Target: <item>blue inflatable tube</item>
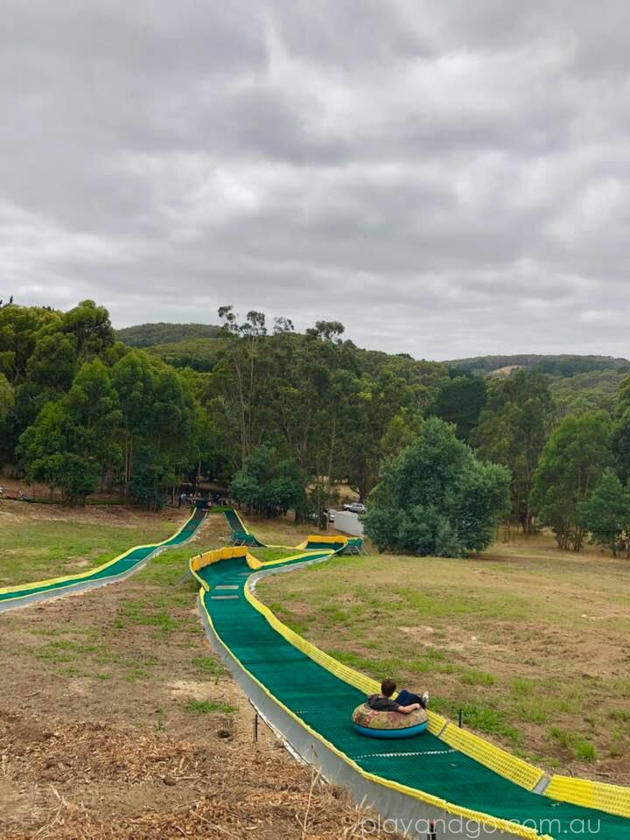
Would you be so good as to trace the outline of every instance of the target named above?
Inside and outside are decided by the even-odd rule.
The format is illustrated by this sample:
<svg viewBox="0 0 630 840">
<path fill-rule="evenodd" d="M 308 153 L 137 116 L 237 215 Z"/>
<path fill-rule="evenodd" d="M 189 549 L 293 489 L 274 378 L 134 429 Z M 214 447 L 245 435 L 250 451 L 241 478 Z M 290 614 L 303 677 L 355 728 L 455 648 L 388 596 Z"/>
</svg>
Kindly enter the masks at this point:
<svg viewBox="0 0 630 840">
<path fill-rule="evenodd" d="M 365 727 L 355 723 L 352 724 L 355 730 L 360 734 L 368 737 L 380 739 L 398 739 L 407 738 L 422 734 L 427 730 L 428 721 L 424 721 L 412 726 L 399 729 L 378 729 Z"/>
</svg>

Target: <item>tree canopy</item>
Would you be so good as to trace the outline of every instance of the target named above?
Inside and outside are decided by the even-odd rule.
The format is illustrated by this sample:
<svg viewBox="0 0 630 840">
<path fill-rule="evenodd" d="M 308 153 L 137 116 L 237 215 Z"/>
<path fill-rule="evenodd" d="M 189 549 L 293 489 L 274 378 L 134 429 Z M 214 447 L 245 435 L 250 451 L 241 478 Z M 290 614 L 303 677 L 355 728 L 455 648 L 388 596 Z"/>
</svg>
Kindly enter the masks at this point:
<svg viewBox="0 0 630 840">
<path fill-rule="evenodd" d="M 266 445 L 262 445 L 255 450 L 244 467 L 235 474 L 230 486 L 231 495 L 237 500 L 244 503 L 250 508 L 269 517 L 286 513 L 290 509 L 303 513 L 306 503 L 305 482 L 294 459 L 278 460 L 276 450 Z"/>
<path fill-rule="evenodd" d="M 447 364 L 361 349 L 348 339 L 342 322 L 319 319 L 301 334 L 286 315 L 271 318 L 253 307 L 241 315 L 228 303 L 216 312 L 221 326 L 156 324 L 119 332 L 128 342 L 148 345 L 134 348 L 117 340 L 105 307 L 86 299 L 64 313 L 47 306 L 24 308 L 11 300 L 0 306 L 0 467 L 50 487 L 70 503 L 82 504 L 91 493 L 103 490 L 151 507 L 159 507 L 184 477 L 194 483 L 200 475 L 231 487 L 236 498 L 265 514 L 291 509 L 319 514 L 338 499 L 339 487 L 366 500 L 377 485 L 368 519 L 383 546 L 409 545 L 415 550 L 462 553 L 483 543 L 490 522 L 468 501 L 457 522 L 472 521 L 469 529 L 453 525 L 467 480 L 478 498 L 507 476 L 492 464 L 501 464 L 510 471 L 510 504 L 506 517 L 529 533 L 543 526 L 552 527 L 561 547 L 578 550 L 589 536 L 614 552 L 627 541 L 625 521 L 620 517 L 630 473 L 630 379 L 627 360 L 604 357 L 488 357 Z M 441 445 L 439 462 L 455 469 L 456 478 L 431 487 L 410 506 L 395 480 L 403 462 L 409 469 L 429 431 Z M 406 510 L 402 519 L 378 516 L 399 497 Z M 439 471 L 432 467 L 428 474 L 436 482 Z"/>
<path fill-rule="evenodd" d="M 509 471 L 501 465 L 478 461 L 470 448 L 456 437 L 452 426 L 437 418 L 430 418 L 423 422 L 418 438 L 404 449 L 385 469 L 381 480 L 371 495 L 369 507 L 364 519 L 365 532 L 380 550 L 397 550 L 420 555 L 459 556 L 487 547 L 492 540 L 497 519 L 508 506 Z"/>
<path fill-rule="evenodd" d="M 594 541 L 611 550 L 613 556 L 617 556 L 620 547 L 625 546 L 626 556 L 630 556 L 630 494 L 628 487 L 624 487 L 615 472 L 611 468 L 607 468 L 604 472 L 600 481 L 593 491 L 581 505 L 578 511 L 578 520 L 581 526 L 589 531 Z"/>
<path fill-rule="evenodd" d="M 546 376 L 537 370 L 529 371 L 518 370 L 508 377 L 492 379 L 488 387 L 486 403 L 479 416 L 479 423 L 471 437 L 480 457 L 501 463 L 509 468 L 512 474 L 511 489 L 511 508 L 513 517 L 520 521 L 525 531 L 530 531 L 532 522 L 530 499 L 536 467 L 551 425 L 553 404 Z"/>
<path fill-rule="evenodd" d="M 434 406 L 434 411 L 437 416 L 446 421 L 455 424 L 456 435 L 469 443 L 471 435 L 478 423 L 480 414 L 486 402 L 486 381 L 480 377 L 462 373 L 454 369 L 450 369 L 448 378 L 443 381 L 437 393 Z"/>
<path fill-rule="evenodd" d="M 532 496 L 532 503 L 543 524 L 551 527 L 561 548 L 579 551 L 587 533 L 581 513 L 582 506 L 600 481 L 604 470 L 613 461 L 610 449 L 611 421 L 607 412 L 600 411 L 566 417 L 552 433 L 543 450 L 534 477 Z"/>
</svg>

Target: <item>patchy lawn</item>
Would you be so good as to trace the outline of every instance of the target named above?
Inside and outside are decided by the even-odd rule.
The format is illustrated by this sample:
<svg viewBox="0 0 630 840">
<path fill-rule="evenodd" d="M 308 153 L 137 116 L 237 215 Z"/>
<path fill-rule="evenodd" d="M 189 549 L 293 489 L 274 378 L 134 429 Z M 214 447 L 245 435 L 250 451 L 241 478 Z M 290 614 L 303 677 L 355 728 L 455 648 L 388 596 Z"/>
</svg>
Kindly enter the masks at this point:
<svg viewBox="0 0 630 840">
<path fill-rule="evenodd" d="M 0 588 L 45 578 L 78 573 L 102 564 L 135 545 L 155 543 L 167 538 L 187 519 L 189 513 L 181 509 L 169 509 L 163 514 L 148 513 L 118 506 L 90 507 L 83 509 L 71 509 L 58 505 L 42 505 L 14 501 L 0 500 Z"/>
<path fill-rule="evenodd" d="M 3 689 L 0 696 L 0 836 L 6 840 L 166 840 L 176 837 L 200 838 L 254 836 L 263 840 L 335 840 L 360 836 L 360 822 L 372 815 L 353 805 L 342 791 L 319 783 L 311 770 L 297 764 L 262 724 L 258 743 L 253 743 L 253 709 L 213 653 L 201 627 L 196 607 L 197 586 L 185 575 L 190 555 L 229 543 L 225 519 L 210 516 L 191 545 L 159 555 L 146 568 L 124 582 L 1 615 L 0 668 Z M 117 546 L 107 544 L 99 522 L 80 521 L 80 537 L 72 537 L 72 522 L 38 521 L 32 505 L 28 516 L 12 519 L 12 540 L 33 550 L 31 531 L 37 531 L 42 548 L 47 548 L 43 533 L 61 534 L 79 556 L 98 541 L 109 557 L 139 540 L 128 523 L 121 525 Z M 173 522 L 155 517 L 145 523 L 151 538 L 174 531 Z M 27 569 L 17 568 L 24 580 L 31 577 L 37 554 L 32 550 Z M 60 559 L 51 558 L 39 567 L 49 573 Z"/>
<path fill-rule="evenodd" d="M 332 535 L 340 533 L 329 525 L 327 531 L 320 531 L 314 523 L 306 523 L 296 524 L 288 518 L 276 519 L 269 519 L 254 515 L 249 516 L 241 513 L 247 527 L 260 541 L 267 544 L 293 547 L 304 541 L 307 536 L 312 534 L 319 535 L 323 534 Z"/>
<path fill-rule="evenodd" d="M 250 548 L 248 552 L 263 562 L 267 563 L 282 560 L 286 558 L 294 556 L 299 552 L 294 548 L 272 548 Z"/>
<path fill-rule="evenodd" d="M 400 685 L 431 690 L 431 707 L 454 718 L 462 708 L 466 725 L 544 767 L 620 783 L 630 783 L 630 562 L 592 550 L 577 555 L 558 551 L 550 537 L 544 536 L 496 544 L 484 555 L 469 559 L 419 558 L 403 556 L 343 557 L 286 575 L 266 579 L 259 584 L 260 596 L 293 628 L 342 661 L 374 677 L 394 676 Z"/>
</svg>

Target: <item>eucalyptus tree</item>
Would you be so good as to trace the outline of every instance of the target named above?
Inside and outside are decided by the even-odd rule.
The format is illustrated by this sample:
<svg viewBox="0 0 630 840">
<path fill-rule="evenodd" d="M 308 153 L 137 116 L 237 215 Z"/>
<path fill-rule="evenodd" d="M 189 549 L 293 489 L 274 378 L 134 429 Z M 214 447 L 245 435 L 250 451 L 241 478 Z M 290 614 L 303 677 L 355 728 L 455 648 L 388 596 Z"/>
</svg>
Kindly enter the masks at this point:
<svg viewBox="0 0 630 840">
<path fill-rule="evenodd" d="M 121 453 L 118 444 L 121 416 L 118 398 L 107 369 L 99 360 L 82 365 L 69 392 L 59 400 L 46 403 L 31 426 L 27 428 L 20 438 L 19 448 L 24 458 L 28 477 L 61 489 L 68 503 L 84 503 L 86 496 L 98 489 L 102 479 L 111 478 L 120 465 Z"/>
<path fill-rule="evenodd" d="M 448 422 L 454 423 L 457 436 L 464 441 L 469 442 L 486 402 L 486 379 L 452 368 L 448 372 L 448 377 L 440 384 L 432 410 L 437 416 Z"/>
<path fill-rule="evenodd" d="M 511 505 L 512 515 L 521 522 L 524 532 L 529 533 L 532 527 L 532 516 L 530 497 L 537 465 L 551 427 L 553 416 L 553 403 L 549 388 L 547 376 L 536 370 L 518 370 L 506 378 L 493 377 L 488 384 L 486 403 L 480 414 L 478 426 L 472 434 L 472 442 L 480 459 L 502 463 L 510 469 L 512 475 L 511 490 Z"/>
<path fill-rule="evenodd" d="M 611 468 L 607 468 L 604 472 L 600 481 L 593 491 L 578 511 L 579 521 L 590 533 L 593 540 L 599 544 L 609 548 L 616 557 L 621 546 L 625 547 L 626 556 L 630 558 L 630 493 L 628 487 L 624 487 L 615 472 Z"/>
<path fill-rule="evenodd" d="M 364 518 L 365 533 L 382 550 L 394 550 L 423 555 L 458 556 L 484 549 L 492 541 L 497 520 L 509 504 L 509 471 L 502 465 L 478 461 L 469 447 L 455 436 L 454 427 L 434 416 L 423 421 L 417 438 L 395 458 L 384 466 L 380 481 L 370 496 L 368 510 Z"/>
<path fill-rule="evenodd" d="M 543 450 L 534 477 L 531 503 L 542 523 L 550 526 L 554 532 L 559 548 L 579 551 L 582 547 L 587 530 L 582 514 L 582 507 L 601 479 L 605 468 L 611 465 L 612 459 L 610 444 L 612 425 L 610 416 L 604 410 L 566 417 L 552 433 Z"/>
<path fill-rule="evenodd" d="M 240 316 L 234 310 L 233 305 L 224 305 L 218 308 L 218 314 L 226 333 L 234 336 L 237 340 L 232 347 L 228 348 L 223 360 L 223 365 L 227 364 L 234 373 L 234 394 L 240 434 L 241 462 L 243 466 L 256 444 L 254 427 L 255 421 L 256 395 L 261 387 L 261 347 L 262 339 L 267 336 L 266 317 L 264 313 L 254 310 L 248 312 L 245 320 L 239 322 Z"/>
</svg>

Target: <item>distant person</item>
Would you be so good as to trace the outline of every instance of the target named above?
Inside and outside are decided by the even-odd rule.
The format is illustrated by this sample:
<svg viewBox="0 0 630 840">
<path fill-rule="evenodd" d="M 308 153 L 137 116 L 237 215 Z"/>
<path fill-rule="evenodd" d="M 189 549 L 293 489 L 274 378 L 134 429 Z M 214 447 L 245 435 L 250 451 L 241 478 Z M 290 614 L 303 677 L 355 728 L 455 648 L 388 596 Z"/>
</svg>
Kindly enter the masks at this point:
<svg viewBox="0 0 630 840">
<path fill-rule="evenodd" d="M 381 693 L 372 695 L 367 698 L 366 702 L 369 707 L 375 710 L 382 711 L 396 711 L 404 714 L 408 714 L 420 708 L 426 709 L 429 701 L 429 692 L 425 691 L 422 695 L 418 696 L 405 690 L 400 691 L 395 701 L 391 698 L 396 689 L 396 683 L 391 679 L 387 678 L 382 681 L 381 686 Z"/>
</svg>

